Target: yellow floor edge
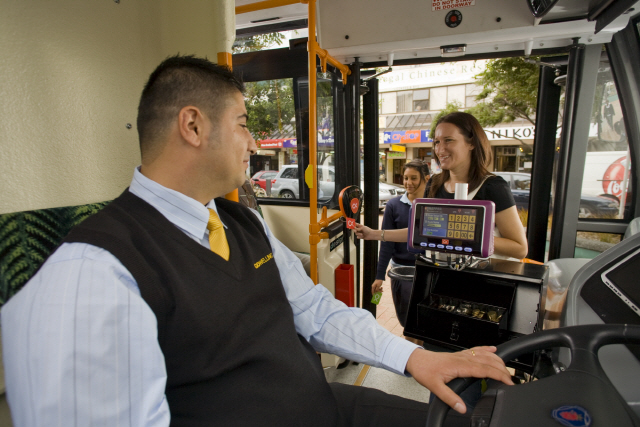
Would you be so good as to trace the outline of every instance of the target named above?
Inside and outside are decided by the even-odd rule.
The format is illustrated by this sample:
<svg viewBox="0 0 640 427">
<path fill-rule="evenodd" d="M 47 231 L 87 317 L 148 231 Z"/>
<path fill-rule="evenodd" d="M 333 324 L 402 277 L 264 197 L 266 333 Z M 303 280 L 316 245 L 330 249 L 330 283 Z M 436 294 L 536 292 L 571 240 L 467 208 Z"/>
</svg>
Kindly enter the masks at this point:
<svg viewBox="0 0 640 427">
<path fill-rule="evenodd" d="M 364 365 L 354 383 L 355 386 L 361 386 L 363 383 L 370 369 L 370 365 Z"/>
</svg>

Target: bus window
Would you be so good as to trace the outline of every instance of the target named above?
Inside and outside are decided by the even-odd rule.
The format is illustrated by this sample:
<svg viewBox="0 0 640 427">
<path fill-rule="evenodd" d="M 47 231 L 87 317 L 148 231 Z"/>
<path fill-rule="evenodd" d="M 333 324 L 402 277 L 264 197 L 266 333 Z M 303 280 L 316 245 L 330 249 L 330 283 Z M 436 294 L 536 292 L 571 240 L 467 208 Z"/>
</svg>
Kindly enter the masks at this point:
<svg viewBox="0 0 640 427">
<path fill-rule="evenodd" d="M 293 79 L 281 79 L 245 83 L 245 94 L 247 110 L 249 116 L 248 125 L 256 141 L 258 152 L 250 158 L 250 166 L 247 172 L 258 197 L 272 197 L 271 186 L 278 173 L 283 172 L 284 166 L 297 164 L 297 146 L 295 122 L 295 112 L 293 98 Z"/>
<path fill-rule="evenodd" d="M 630 184 L 631 180 L 629 156 L 629 148 L 622 109 L 608 60 L 604 56 L 600 63 L 594 99 L 582 186 L 582 194 L 579 213 L 579 218 L 614 219 L 625 219 L 625 208 L 630 205 L 632 197 Z"/>
<path fill-rule="evenodd" d="M 579 231 L 576 236 L 576 245 L 574 255 L 575 258 L 585 258 L 592 259 L 606 250 L 614 246 L 622 240 L 621 234 L 603 233 Z"/>
<path fill-rule="evenodd" d="M 333 198 L 335 191 L 336 180 L 335 175 L 335 165 L 334 146 L 335 140 L 334 111 L 334 101 L 332 93 L 332 83 L 330 79 L 325 78 L 325 74 L 321 73 L 317 75 L 317 173 L 318 199 L 319 203 L 327 202 Z"/>
</svg>

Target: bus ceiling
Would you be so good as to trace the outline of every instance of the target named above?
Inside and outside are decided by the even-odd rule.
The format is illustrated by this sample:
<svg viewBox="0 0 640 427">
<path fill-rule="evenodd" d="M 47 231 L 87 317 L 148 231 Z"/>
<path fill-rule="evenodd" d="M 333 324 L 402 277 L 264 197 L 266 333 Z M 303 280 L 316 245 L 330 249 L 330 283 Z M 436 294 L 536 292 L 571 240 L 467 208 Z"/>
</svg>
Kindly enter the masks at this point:
<svg viewBox="0 0 640 427">
<path fill-rule="evenodd" d="M 565 48 L 579 38 L 580 44 L 598 44 L 610 42 L 613 35 L 625 27 L 631 16 L 640 11 L 640 0 L 493 0 L 489 1 L 467 0 L 352 0 L 348 2 L 341 0 L 318 0 L 317 5 L 317 24 L 318 42 L 333 57 L 345 64 L 355 62 L 355 58 L 366 66 L 386 66 L 388 54 L 393 54 L 397 65 L 419 62 L 434 62 L 447 57 L 459 55 L 458 59 L 469 59 L 555 52 Z M 240 14 L 236 18 L 237 35 L 245 35 L 291 29 L 304 28 L 307 18 L 307 6 L 301 2 L 279 7 Z M 236 7 L 242 7 L 255 2 L 251 0 L 236 0 Z M 443 47 L 464 46 L 447 54 Z"/>
</svg>

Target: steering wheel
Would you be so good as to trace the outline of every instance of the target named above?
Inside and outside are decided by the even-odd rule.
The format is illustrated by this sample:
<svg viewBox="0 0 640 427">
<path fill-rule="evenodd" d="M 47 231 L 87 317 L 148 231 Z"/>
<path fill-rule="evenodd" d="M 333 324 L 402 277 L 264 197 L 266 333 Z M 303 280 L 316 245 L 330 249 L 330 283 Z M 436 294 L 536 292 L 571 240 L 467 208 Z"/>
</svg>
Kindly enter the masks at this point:
<svg viewBox="0 0 640 427">
<path fill-rule="evenodd" d="M 475 426 L 520 426 L 587 426 L 591 425 L 640 426 L 640 419 L 627 404 L 606 375 L 601 365 L 597 354 L 600 347 L 612 344 L 640 344 L 640 326 L 626 325 L 582 325 L 544 331 L 514 339 L 498 346 L 496 354 L 506 361 L 534 351 L 554 347 L 568 347 L 571 352 L 571 364 L 566 370 L 557 374 L 528 383 L 511 386 L 492 380 L 488 381 L 488 389 L 476 405 L 472 418 Z M 430 405 L 426 427 L 441 427 L 450 407 L 437 397 Z M 448 383 L 449 387 L 458 394 L 479 380 L 474 378 L 458 378 Z"/>
</svg>

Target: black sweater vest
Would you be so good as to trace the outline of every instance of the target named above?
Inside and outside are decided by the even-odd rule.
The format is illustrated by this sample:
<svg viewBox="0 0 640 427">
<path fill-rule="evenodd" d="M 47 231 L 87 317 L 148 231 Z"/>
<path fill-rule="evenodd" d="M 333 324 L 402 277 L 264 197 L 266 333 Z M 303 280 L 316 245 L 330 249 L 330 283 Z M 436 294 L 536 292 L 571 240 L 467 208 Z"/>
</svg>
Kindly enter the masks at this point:
<svg viewBox="0 0 640 427">
<path fill-rule="evenodd" d="M 154 312 L 158 323 L 158 340 L 165 359 L 167 374 L 166 394 L 171 414 L 171 426 L 204 426 L 221 425 L 334 426 L 337 422 L 336 402 L 325 378 L 317 356 L 307 341 L 296 333 L 291 308 L 286 297 L 268 239 L 261 224 L 254 214 L 239 204 L 221 199 L 216 200 L 220 217 L 227 227 L 226 232 L 230 248 L 230 258 L 227 262 L 187 236 L 150 205 L 130 192 L 126 191 L 100 212 L 84 221 L 67 236 L 65 242 L 84 242 L 106 249 L 122 262 L 136 280 L 142 296 Z"/>
</svg>

